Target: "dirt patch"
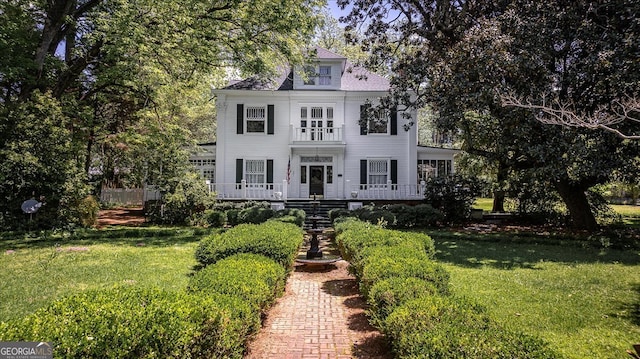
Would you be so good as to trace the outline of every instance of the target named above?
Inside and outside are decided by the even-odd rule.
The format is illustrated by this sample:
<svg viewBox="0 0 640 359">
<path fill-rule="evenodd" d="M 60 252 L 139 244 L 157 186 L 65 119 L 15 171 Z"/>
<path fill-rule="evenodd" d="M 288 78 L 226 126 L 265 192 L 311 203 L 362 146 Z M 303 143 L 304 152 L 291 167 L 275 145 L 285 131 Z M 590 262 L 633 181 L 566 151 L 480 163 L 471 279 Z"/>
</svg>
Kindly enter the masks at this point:
<svg viewBox="0 0 640 359">
<path fill-rule="evenodd" d="M 139 226 L 145 223 L 144 211 L 142 207 L 134 207 L 130 208 L 118 208 L 102 210 L 99 211 L 97 225 L 98 228 L 103 228 L 107 226 Z"/>
</svg>

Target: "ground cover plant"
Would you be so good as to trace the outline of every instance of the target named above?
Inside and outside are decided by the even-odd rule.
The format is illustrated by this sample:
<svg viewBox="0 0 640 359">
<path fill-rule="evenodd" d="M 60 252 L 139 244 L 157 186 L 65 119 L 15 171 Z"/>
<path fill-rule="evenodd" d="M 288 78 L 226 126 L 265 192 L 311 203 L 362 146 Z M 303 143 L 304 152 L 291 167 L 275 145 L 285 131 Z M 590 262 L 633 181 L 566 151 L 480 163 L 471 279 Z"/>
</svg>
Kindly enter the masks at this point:
<svg viewBox="0 0 640 359">
<path fill-rule="evenodd" d="M 551 234 L 495 233 L 491 234 L 455 233 L 448 231 L 429 231 L 430 235 L 435 239 L 437 251 L 436 259 L 443 264 L 451 276 L 450 287 L 454 295 L 472 298 L 485 307 L 488 314 L 503 326 L 543 338 L 554 349 L 567 358 L 621 358 L 625 356 L 625 351 L 640 339 L 640 255 L 637 248 L 620 250 L 580 238 L 572 240 L 567 233 L 562 237 Z"/>
</svg>

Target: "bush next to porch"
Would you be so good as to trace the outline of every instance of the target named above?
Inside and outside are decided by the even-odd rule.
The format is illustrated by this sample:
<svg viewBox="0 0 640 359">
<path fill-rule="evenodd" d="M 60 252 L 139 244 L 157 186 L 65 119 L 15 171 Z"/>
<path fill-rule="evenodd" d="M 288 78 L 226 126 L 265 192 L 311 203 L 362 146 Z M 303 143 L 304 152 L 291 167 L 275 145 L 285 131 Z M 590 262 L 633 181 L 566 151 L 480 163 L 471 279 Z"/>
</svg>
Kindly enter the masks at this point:
<svg viewBox="0 0 640 359">
<path fill-rule="evenodd" d="M 202 240 L 199 244 L 195 254 L 196 260 L 204 266 L 209 265 L 237 253 L 253 253 L 263 255 L 276 261 L 288 270 L 291 269 L 299 248 L 303 240 L 303 233 L 301 228 L 293 224 L 274 221 L 270 221 L 260 224 L 241 224 L 222 233 L 217 233 Z"/>
<path fill-rule="evenodd" d="M 337 241 L 343 257 L 350 261 L 351 268 L 359 282 L 361 291 L 369 305 L 368 315 L 372 324 L 380 329 L 390 340 L 395 354 L 401 358 L 558 358 L 557 354 L 550 350 L 542 341 L 522 333 L 508 331 L 491 320 L 480 307 L 463 299 L 449 295 L 449 275 L 442 266 L 433 260 L 434 249 L 432 239 L 424 234 L 401 232 L 351 219 L 336 222 Z"/>
<path fill-rule="evenodd" d="M 435 226 L 444 219 L 442 212 L 438 211 L 428 204 L 422 204 L 413 206 L 404 204 L 394 204 L 379 206 L 369 205 L 350 211 L 346 209 L 334 209 L 329 212 L 329 218 L 333 221 L 339 218 L 350 217 L 357 218 L 363 221 L 375 224 L 382 223 L 385 227 L 392 228 L 425 228 Z"/>
</svg>

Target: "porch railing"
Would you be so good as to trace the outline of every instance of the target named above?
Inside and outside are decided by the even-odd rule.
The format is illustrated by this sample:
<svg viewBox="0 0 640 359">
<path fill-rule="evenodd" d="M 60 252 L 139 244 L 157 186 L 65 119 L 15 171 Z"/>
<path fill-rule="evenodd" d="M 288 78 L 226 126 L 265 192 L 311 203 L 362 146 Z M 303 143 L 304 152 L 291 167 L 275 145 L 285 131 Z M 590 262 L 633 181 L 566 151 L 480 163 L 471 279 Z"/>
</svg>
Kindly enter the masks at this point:
<svg viewBox="0 0 640 359">
<path fill-rule="evenodd" d="M 349 186 L 349 195 L 351 199 L 366 200 L 416 200 L 424 198 L 424 190 L 425 186 L 424 182 L 416 185 L 412 184 L 392 184 L 390 181 L 385 184 L 359 184 Z"/>
<path fill-rule="evenodd" d="M 292 142 L 343 142 L 343 127 L 297 127 L 292 129 Z"/>
<path fill-rule="evenodd" d="M 359 200 L 418 200 L 424 198 L 424 182 L 420 184 L 393 184 L 389 182 L 385 184 L 356 184 L 352 185 L 346 180 L 344 195 L 338 196 L 344 199 Z M 287 191 L 288 185 L 285 179 L 282 183 L 266 184 L 250 184 L 243 181 L 240 183 L 231 183 L 223 184 L 213 183 L 209 184 L 210 191 L 216 192 L 218 199 L 229 199 L 264 200 L 285 200 L 290 197 Z"/>
<path fill-rule="evenodd" d="M 217 183 L 209 183 L 209 190 L 216 193 L 219 199 L 236 199 L 259 200 L 285 200 L 287 197 L 287 184 L 286 180 L 281 183 L 265 184 L 257 184 L 247 183 L 244 179 L 239 183 L 225 183 L 221 184 Z"/>
</svg>

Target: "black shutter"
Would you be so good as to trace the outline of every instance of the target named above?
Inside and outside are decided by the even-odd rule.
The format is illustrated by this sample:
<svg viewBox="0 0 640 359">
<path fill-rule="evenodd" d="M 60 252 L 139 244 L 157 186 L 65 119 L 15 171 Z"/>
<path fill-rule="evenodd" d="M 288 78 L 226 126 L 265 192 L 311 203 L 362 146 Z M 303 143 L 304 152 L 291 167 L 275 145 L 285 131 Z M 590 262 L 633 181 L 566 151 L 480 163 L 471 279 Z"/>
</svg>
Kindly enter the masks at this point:
<svg viewBox="0 0 640 359">
<path fill-rule="evenodd" d="M 397 135 L 398 131 L 397 124 L 397 119 L 398 115 L 396 106 L 391 109 L 390 116 L 390 134 L 393 135 Z"/>
<path fill-rule="evenodd" d="M 270 135 L 274 134 L 274 105 L 268 105 L 267 110 L 267 134 L 271 134 Z"/>
<path fill-rule="evenodd" d="M 243 134 L 244 116 L 244 105 L 242 104 L 237 104 L 237 134 Z"/>
<path fill-rule="evenodd" d="M 367 184 L 367 161 L 365 158 L 364 160 L 360 160 L 360 184 L 362 185 Z"/>
<path fill-rule="evenodd" d="M 267 159 L 267 182 L 268 184 L 272 184 L 273 182 L 273 160 L 271 159 Z"/>
<path fill-rule="evenodd" d="M 398 182 L 398 161 L 393 159 L 389 162 L 391 162 L 391 178 L 392 184 L 397 184 Z"/>
<path fill-rule="evenodd" d="M 236 183 L 241 183 L 243 175 L 243 159 L 236 159 Z"/>
<path fill-rule="evenodd" d="M 366 119 L 365 112 L 365 105 L 361 105 L 360 108 L 360 135 L 367 135 L 367 130 L 366 123 L 368 123 L 364 120 Z M 364 122 L 365 126 L 363 126 L 363 124 Z"/>
</svg>

